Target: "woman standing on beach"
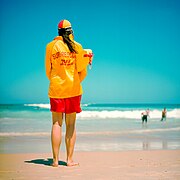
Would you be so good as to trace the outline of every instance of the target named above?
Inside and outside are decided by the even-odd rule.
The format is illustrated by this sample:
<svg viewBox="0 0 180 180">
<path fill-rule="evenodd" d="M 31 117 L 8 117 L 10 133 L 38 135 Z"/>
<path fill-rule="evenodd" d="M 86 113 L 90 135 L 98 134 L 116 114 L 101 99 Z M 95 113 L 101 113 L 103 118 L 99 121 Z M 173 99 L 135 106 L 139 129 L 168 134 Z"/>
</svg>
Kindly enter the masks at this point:
<svg viewBox="0 0 180 180">
<path fill-rule="evenodd" d="M 81 111 L 80 103 L 82 94 L 83 93 L 81 83 L 84 79 L 86 77 L 88 64 L 92 62 L 92 56 L 87 56 L 87 52 L 84 50 L 80 44 L 74 41 L 73 32 L 71 24 L 68 20 L 62 20 L 58 25 L 58 36 L 51 42 L 47 45 L 46 50 L 46 74 L 50 82 L 48 95 L 50 99 L 50 103 L 52 115 L 52 122 L 51 139 L 53 155 L 53 162 L 52 166 L 57 167 L 59 159 L 59 150 L 62 136 L 62 132 L 63 116 L 65 116 L 66 131 L 65 138 L 66 147 L 67 155 L 67 166 L 74 166 L 79 164 L 73 161 L 73 155 L 76 138 L 75 122 L 76 120 L 76 113 L 80 113 Z"/>
</svg>

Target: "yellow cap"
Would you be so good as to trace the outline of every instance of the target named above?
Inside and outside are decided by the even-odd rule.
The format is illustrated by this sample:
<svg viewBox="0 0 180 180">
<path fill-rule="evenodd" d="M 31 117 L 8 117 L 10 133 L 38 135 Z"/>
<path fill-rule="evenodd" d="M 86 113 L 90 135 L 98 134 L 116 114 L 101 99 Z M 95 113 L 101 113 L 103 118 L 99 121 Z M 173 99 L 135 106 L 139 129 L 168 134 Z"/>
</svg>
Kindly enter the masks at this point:
<svg viewBox="0 0 180 180">
<path fill-rule="evenodd" d="M 58 29 L 65 28 L 67 28 L 71 27 L 71 23 L 67 20 L 61 20 L 58 25 Z"/>
</svg>

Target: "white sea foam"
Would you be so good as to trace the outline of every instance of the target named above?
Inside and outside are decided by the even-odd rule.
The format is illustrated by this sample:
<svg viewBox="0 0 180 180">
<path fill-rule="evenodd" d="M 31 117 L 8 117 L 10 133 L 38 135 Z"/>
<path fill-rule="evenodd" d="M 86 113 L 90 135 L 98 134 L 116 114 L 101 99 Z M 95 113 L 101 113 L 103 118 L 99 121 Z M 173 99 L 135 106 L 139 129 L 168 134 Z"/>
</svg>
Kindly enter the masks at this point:
<svg viewBox="0 0 180 180">
<path fill-rule="evenodd" d="M 50 109 L 50 104 L 24 104 L 24 106 L 37 107 L 46 109 Z M 81 105 L 82 107 L 86 107 L 90 105 L 88 102 L 87 104 L 83 104 Z"/>
<path fill-rule="evenodd" d="M 0 135 L 0 137 L 4 137 L 19 136 L 49 136 L 50 134 L 51 133 L 43 132 L 1 132 Z"/>
<path fill-rule="evenodd" d="M 96 132 L 79 132 L 76 134 L 81 135 L 115 135 L 130 134 L 140 134 L 147 133 L 162 132 L 176 131 L 180 131 L 180 127 L 176 127 L 174 128 L 167 128 L 161 129 L 163 128 L 153 129 L 140 129 L 132 130 L 134 129 L 129 130 L 113 131 L 101 131 L 99 132 L 100 131 Z"/>
<path fill-rule="evenodd" d="M 79 115 L 78 113 L 78 118 L 80 119 L 91 118 L 95 118 L 99 119 L 100 118 L 104 119 L 109 118 L 122 118 L 133 119 L 137 119 L 141 118 L 141 116 L 142 110 L 137 109 L 127 110 L 94 110 L 90 111 L 87 109 L 88 110 L 83 110 Z M 180 110 L 179 108 L 177 109 L 168 110 L 167 114 L 167 118 L 180 118 Z M 161 110 L 157 109 L 153 109 L 151 110 L 150 111 L 150 118 L 161 118 L 162 112 Z M 37 107 L 45 109 L 50 109 L 50 104 L 23 104 L 26 106 Z M 82 104 L 82 108 L 85 107 L 89 106 L 91 104 Z"/>
<path fill-rule="evenodd" d="M 24 106 L 37 107 L 46 109 L 50 109 L 50 104 L 24 104 Z"/>
<path fill-rule="evenodd" d="M 136 119 L 140 119 L 142 111 L 140 110 L 125 111 L 115 110 L 109 111 L 105 110 L 103 111 L 82 111 L 79 115 L 78 113 L 78 117 L 79 119 L 92 118 L 96 119 L 103 118 L 101 119 L 112 118 L 119 118 Z M 167 114 L 167 118 L 180 118 L 180 109 L 173 109 L 175 110 L 168 111 Z M 154 110 L 150 111 L 150 118 L 156 118 L 160 119 L 161 117 L 162 112 L 159 110 Z"/>
<path fill-rule="evenodd" d="M 132 129 L 116 131 L 103 131 L 87 132 L 77 132 L 78 135 L 91 135 L 89 136 L 98 135 L 115 135 L 132 134 L 142 134 L 147 133 L 164 132 L 168 132 L 172 131 L 174 132 L 179 131 L 180 133 L 180 127 L 176 127 L 174 128 L 165 128 L 149 129 Z M 21 136 L 50 136 L 50 133 L 46 132 L 1 132 L 0 135 L 0 137 L 4 137 Z M 65 133 L 62 134 L 65 135 Z"/>
</svg>

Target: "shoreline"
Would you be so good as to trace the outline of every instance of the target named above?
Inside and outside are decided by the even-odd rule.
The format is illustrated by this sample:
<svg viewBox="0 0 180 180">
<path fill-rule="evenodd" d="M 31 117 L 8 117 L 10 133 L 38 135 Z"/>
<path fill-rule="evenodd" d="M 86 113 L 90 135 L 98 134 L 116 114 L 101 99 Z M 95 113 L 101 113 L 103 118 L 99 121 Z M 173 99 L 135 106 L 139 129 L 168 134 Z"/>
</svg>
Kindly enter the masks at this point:
<svg viewBox="0 0 180 180">
<path fill-rule="evenodd" d="M 103 135 L 78 135 L 76 140 L 75 151 L 80 152 L 106 152 L 110 151 L 115 152 L 121 151 L 152 150 L 180 150 L 179 137 L 178 139 L 163 137 L 165 138 L 160 138 L 154 134 L 154 137 L 149 136 L 144 134 L 140 134 L 136 136 L 130 135 L 108 135 Z M 47 153 L 51 152 L 51 143 L 50 136 L 10 136 L 8 137 L 0 137 L 0 154 L 4 154 L 9 153 L 9 154 L 20 153 Z M 64 136 L 63 134 L 61 144 L 60 151 L 65 151 L 65 145 Z"/>
<path fill-rule="evenodd" d="M 138 180 L 149 179 L 151 180 L 156 179 L 173 179 L 178 180 L 180 177 L 180 150 L 148 150 L 146 151 L 141 150 L 137 151 L 103 152 L 74 152 L 74 158 L 75 162 L 79 162 L 81 164 L 76 167 L 69 167 L 65 166 L 66 152 L 60 152 L 60 159 L 58 168 L 54 168 L 49 165 L 52 161 L 52 153 L 31 153 L 9 154 L 0 154 L 0 179 L 24 179 L 28 180 L 33 179 L 54 179 L 52 180 L 61 179 L 72 179 L 72 178 L 76 180 L 81 179 L 93 180 L 100 179 L 106 180 L 117 179 L 129 180 L 133 178 Z"/>
</svg>

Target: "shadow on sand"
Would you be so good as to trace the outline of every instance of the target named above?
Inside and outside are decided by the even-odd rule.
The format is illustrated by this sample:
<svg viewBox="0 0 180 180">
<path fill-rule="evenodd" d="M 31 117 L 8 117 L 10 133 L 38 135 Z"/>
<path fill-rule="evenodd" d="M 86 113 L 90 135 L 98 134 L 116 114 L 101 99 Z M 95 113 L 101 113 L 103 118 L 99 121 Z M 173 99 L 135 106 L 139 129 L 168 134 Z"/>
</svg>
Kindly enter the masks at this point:
<svg viewBox="0 0 180 180">
<path fill-rule="evenodd" d="M 47 166 L 51 166 L 52 162 L 53 164 L 53 159 L 47 158 L 49 159 L 38 159 L 23 161 L 26 163 L 31 163 L 43 165 Z M 67 166 L 67 163 L 63 161 L 59 161 L 59 163 L 58 164 L 62 166 Z"/>
</svg>

